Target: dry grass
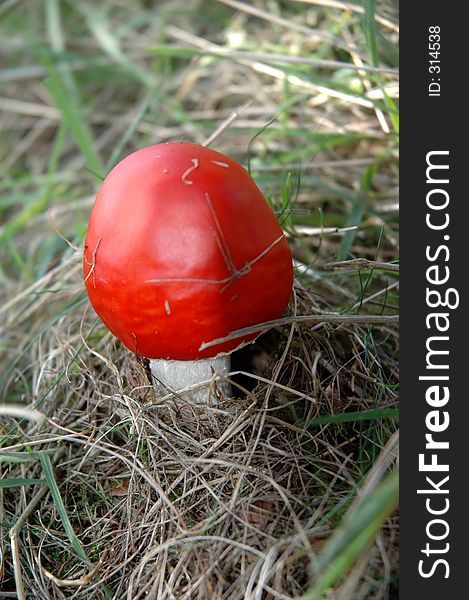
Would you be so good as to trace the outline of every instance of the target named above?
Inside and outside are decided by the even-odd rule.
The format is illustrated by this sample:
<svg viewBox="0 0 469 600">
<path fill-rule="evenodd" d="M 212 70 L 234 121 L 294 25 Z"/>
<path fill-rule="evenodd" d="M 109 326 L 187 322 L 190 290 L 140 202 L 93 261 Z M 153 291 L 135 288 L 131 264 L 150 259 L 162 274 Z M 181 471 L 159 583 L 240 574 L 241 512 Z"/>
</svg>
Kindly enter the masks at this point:
<svg viewBox="0 0 469 600">
<path fill-rule="evenodd" d="M 382 497 L 396 459 L 397 349 L 397 134 L 392 111 L 397 87 L 395 65 L 388 54 L 397 41 L 393 4 L 377 4 L 379 65 L 373 60 L 373 30 L 360 13 L 339 2 L 256 2 L 257 16 L 236 2 L 107 2 L 89 11 L 52 0 L 44 3 L 12 2 L 4 9 L 5 29 L 0 48 L 7 58 L 0 74 L 1 229 L 0 356 L 3 374 L 0 387 L 4 411 L 25 411 L 1 418 L 0 464 L 4 485 L 0 487 L 0 596 L 23 598 L 283 599 L 297 597 L 348 600 L 397 598 L 397 523 L 394 494 L 387 505 Z M 266 193 L 287 233 L 295 259 L 295 291 L 286 317 L 234 358 L 232 381 L 236 397 L 219 399 L 213 386 L 207 407 L 155 393 L 145 361 L 131 354 L 99 323 L 87 302 L 82 283 L 81 250 L 87 219 L 99 183 L 92 171 L 104 174 L 112 163 L 137 147 L 177 138 L 203 143 L 236 109 L 240 114 L 211 145 L 250 166 L 254 177 Z M 54 477 L 79 546 L 70 537 L 49 477 Z M 268 60 L 265 53 L 311 58 L 330 63 Z M 48 454 L 54 471 L 47 476 L 39 452 Z M 353 528 L 371 510 L 374 516 L 363 525 L 364 536 Z M 60 92 L 80 90 L 76 100 Z M 333 62 L 354 65 L 349 72 Z M 18 462 L 18 451 L 31 460 Z"/>
</svg>

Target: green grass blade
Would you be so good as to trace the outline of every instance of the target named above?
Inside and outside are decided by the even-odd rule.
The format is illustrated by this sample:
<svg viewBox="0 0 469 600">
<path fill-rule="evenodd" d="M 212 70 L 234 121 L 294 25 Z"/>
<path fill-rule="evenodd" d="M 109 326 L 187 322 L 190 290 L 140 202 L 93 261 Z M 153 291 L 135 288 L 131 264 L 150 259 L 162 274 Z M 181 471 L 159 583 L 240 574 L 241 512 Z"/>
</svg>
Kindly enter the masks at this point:
<svg viewBox="0 0 469 600">
<path fill-rule="evenodd" d="M 46 84 L 53 97 L 54 101 L 62 116 L 64 124 L 68 127 L 76 144 L 84 158 L 90 171 L 98 177 L 101 177 L 103 173 L 103 166 L 100 158 L 94 147 L 93 137 L 84 117 L 77 95 L 72 97 L 68 91 L 61 74 L 55 65 L 50 64 L 47 66 L 48 74 Z"/>
<path fill-rule="evenodd" d="M 76 553 L 90 568 L 93 565 L 75 533 L 69 519 L 67 511 L 64 504 L 55 478 L 50 458 L 46 453 L 40 452 L 40 460 L 45 476 L 48 485 L 55 505 L 60 517 L 66 533 L 70 541 L 72 546 Z"/>
<path fill-rule="evenodd" d="M 352 204 L 352 208 L 346 223 L 346 227 L 353 226 L 359 226 L 363 218 L 365 212 L 365 208 L 374 175 L 377 169 L 376 165 L 370 165 L 365 171 L 360 183 L 360 188 L 355 195 Z M 357 232 L 356 230 L 345 233 L 338 255 L 337 260 L 344 260 L 350 257 L 350 251 L 355 239 Z"/>
<path fill-rule="evenodd" d="M 153 88 L 149 93 L 136 114 L 132 122 L 120 140 L 116 145 L 106 165 L 106 172 L 108 172 L 118 161 L 121 157 L 124 148 L 136 131 L 138 127 L 151 105 L 160 94 L 162 89 Z"/>
<path fill-rule="evenodd" d="M 53 97 L 54 101 L 62 116 L 63 122 L 70 131 L 75 142 L 85 160 L 90 171 L 100 178 L 103 173 L 103 166 L 100 158 L 94 146 L 93 136 L 85 118 L 85 114 L 80 102 L 80 96 L 78 87 L 66 61 L 61 60 L 64 54 L 64 35 L 61 21 L 60 4 L 57 0 L 46 0 L 46 14 L 47 26 L 52 45 L 54 60 L 43 50 L 39 52 L 48 75 L 45 82 Z"/>
<path fill-rule="evenodd" d="M 314 426 L 329 424 L 337 424 L 362 421 L 370 421 L 380 419 L 394 419 L 399 417 L 399 409 L 395 408 L 372 409 L 364 411 L 343 413 L 332 415 L 325 415 L 303 421 L 296 424 L 299 427 L 304 427 L 308 428 Z"/>
<path fill-rule="evenodd" d="M 39 460 L 40 456 L 40 452 L 30 452 L 24 451 L 20 452 L 5 450 L 0 450 L 0 463 L 4 462 L 7 463 L 26 463 L 35 461 Z"/>
<path fill-rule="evenodd" d="M 64 34 L 61 22 L 61 17 L 59 0 L 46 0 L 45 6 L 46 12 L 46 18 L 48 31 L 52 46 L 55 52 L 62 52 L 64 48 Z"/>
<path fill-rule="evenodd" d="M 90 30 L 101 47 L 103 51 L 123 69 L 128 74 L 139 83 L 148 88 L 153 88 L 153 83 L 151 77 L 144 71 L 133 63 L 128 57 L 126 53 L 121 50 L 118 40 L 110 24 L 107 19 L 105 12 L 96 8 L 90 4 L 83 2 L 75 3 L 74 7 L 79 10 L 85 19 Z"/>
<path fill-rule="evenodd" d="M 372 494 L 365 498 L 360 505 L 351 507 L 345 516 L 341 525 L 327 543 L 317 558 L 316 566 L 317 578 L 313 588 L 301 596 L 301 600 L 320 600 L 326 597 L 327 592 L 345 575 L 359 557 L 368 547 L 383 524 L 396 508 L 398 503 L 398 492 L 399 488 L 398 471 L 394 470 L 385 478 Z"/>
<path fill-rule="evenodd" d="M 15 488 L 21 486 L 33 485 L 46 483 L 45 479 L 38 479 L 16 478 L 5 478 L 0 481 L 0 488 Z"/>
</svg>

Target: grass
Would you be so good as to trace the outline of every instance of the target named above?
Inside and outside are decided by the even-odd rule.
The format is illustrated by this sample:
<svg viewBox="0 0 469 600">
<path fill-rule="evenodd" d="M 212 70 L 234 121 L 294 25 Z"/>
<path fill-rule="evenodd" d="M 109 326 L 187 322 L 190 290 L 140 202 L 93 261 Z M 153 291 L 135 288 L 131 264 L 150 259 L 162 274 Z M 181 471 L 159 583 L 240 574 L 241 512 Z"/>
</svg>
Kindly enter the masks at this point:
<svg viewBox="0 0 469 600">
<path fill-rule="evenodd" d="M 397 597 L 397 391 L 398 223 L 397 194 L 398 159 L 397 8 L 393 2 L 368 0 L 361 4 L 268 0 L 251 3 L 217 0 L 74 3 L 67 0 L 21 0 L 1 7 L 0 109 L 0 523 L 0 598 L 163 598 L 392 600 Z M 233 359 L 235 396 L 203 407 L 176 406 L 172 397 L 159 398 L 149 382 L 146 361 L 131 355 L 102 325 L 89 306 L 82 282 L 82 247 L 92 203 L 103 176 L 125 155 L 140 147 L 173 139 L 204 143 L 235 111 L 239 114 L 209 145 L 247 165 L 285 230 L 295 259 L 295 290 L 286 316 Z"/>
</svg>

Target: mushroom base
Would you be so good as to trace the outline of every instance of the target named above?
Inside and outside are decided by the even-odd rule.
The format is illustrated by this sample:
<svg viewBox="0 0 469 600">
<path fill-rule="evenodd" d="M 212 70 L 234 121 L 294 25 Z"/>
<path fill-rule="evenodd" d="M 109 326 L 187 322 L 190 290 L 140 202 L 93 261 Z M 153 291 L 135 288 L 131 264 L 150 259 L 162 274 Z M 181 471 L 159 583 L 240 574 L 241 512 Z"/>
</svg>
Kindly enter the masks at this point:
<svg viewBox="0 0 469 600">
<path fill-rule="evenodd" d="M 192 361 L 150 359 L 150 367 L 155 388 L 162 396 L 172 392 L 185 400 L 191 400 L 197 403 L 207 403 L 210 396 L 216 399 L 219 395 L 227 397 L 230 393 L 230 384 L 225 380 L 216 380 L 214 376 L 220 376 L 229 373 L 231 369 L 230 355 L 226 354 L 211 358 Z"/>
</svg>

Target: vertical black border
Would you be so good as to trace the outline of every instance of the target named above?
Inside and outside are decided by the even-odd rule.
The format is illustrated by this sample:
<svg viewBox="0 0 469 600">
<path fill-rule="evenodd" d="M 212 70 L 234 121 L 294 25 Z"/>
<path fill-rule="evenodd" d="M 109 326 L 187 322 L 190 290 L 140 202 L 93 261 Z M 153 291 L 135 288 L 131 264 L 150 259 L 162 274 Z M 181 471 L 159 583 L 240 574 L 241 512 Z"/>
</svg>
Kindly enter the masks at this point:
<svg viewBox="0 0 469 600">
<path fill-rule="evenodd" d="M 469 174 L 469 149 L 467 145 L 468 115 L 465 85 L 467 66 L 466 42 L 469 37 L 469 28 L 456 3 L 430 0 L 426 2 L 402 2 L 400 8 L 401 34 L 400 50 L 401 62 L 401 276 L 402 282 L 400 339 L 401 343 L 401 494 L 400 599 L 404 600 L 420 598 L 435 600 L 469 597 L 465 587 L 469 567 L 467 563 L 468 547 L 469 470 L 466 463 L 469 452 L 469 369 L 467 293 L 469 232 L 469 189 L 465 184 Z M 449 363 L 449 383 L 449 402 L 440 408 L 440 418 L 446 411 L 450 419 L 448 428 L 433 438 L 449 442 L 449 448 L 438 451 L 438 463 L 449 465 L 449 472 L 419 472 L 419 454 L 424 453 L 427 433 L 426 417 L 433 408 L 426 403 L 426 390 L 432 383 L 419 380 L 419 375 L 426 375 L 426 341 L 435 331 L 427 327 L 426 316 L 433 311 L 426 303 L 427 267 L 438 263 L 443 274 L 445 266 L 449 267 L 449 282 L 439 287 L 442 293 L 449 287 L 458 290 L 460 303 L 456 309 L 435 309 L 449 314 L 450 326 L 447 332 L 449 355 L 440 357 L 440 364 Z M 448 211 L 450 222 L 445 231 L 432 231 L 426 224 L 427 207 L 426 196 L 431 187 L 426 180 L 427 152 L 449 150 L 449 155 L 439 159 L 449 164 L 449 184 L 443 186 L 450 196 Z M 428 513 L 426 499 L 434 509 L 443 509 L 449 503 L 449 511 L 439 516 L 448 523 L 448 536 L 439 541 L 429 539 L 426 530 L 429 522 L 440 517 Z M 429 73 L 429 30 L 431 26 L 440 28 L 441 43 L 439 58 L 440 73 Z M 427 245 L 433 257 L 439 245 L 447 245 L 450 255 L 443 250 L 432 264 L 426 256 Z M 426 476 L 447 493 L 418 494 L 417 489 L 433 489 Z M 440 96 L 429 96 L 429 88 L 432 78 L 441 84 Z M 433 524 L 431 530 L 437 537 L 445 532 L 445 525 Z M 421 559 L 423 570 L 433 575 L 425 578 L 418 573 Z M 432 551 L 428 556 L 422 552 L 428 542 Z M 448 569 L 444 563 L 434 564 L 438 559 L 447 560 Z M 430 461 L 432 451 L 426 451 L 426 462 Z M 447 474 L 450 480 L 439 485 Z M 431 371 L 440 376 L 444 371 Z"/>
</svg>

